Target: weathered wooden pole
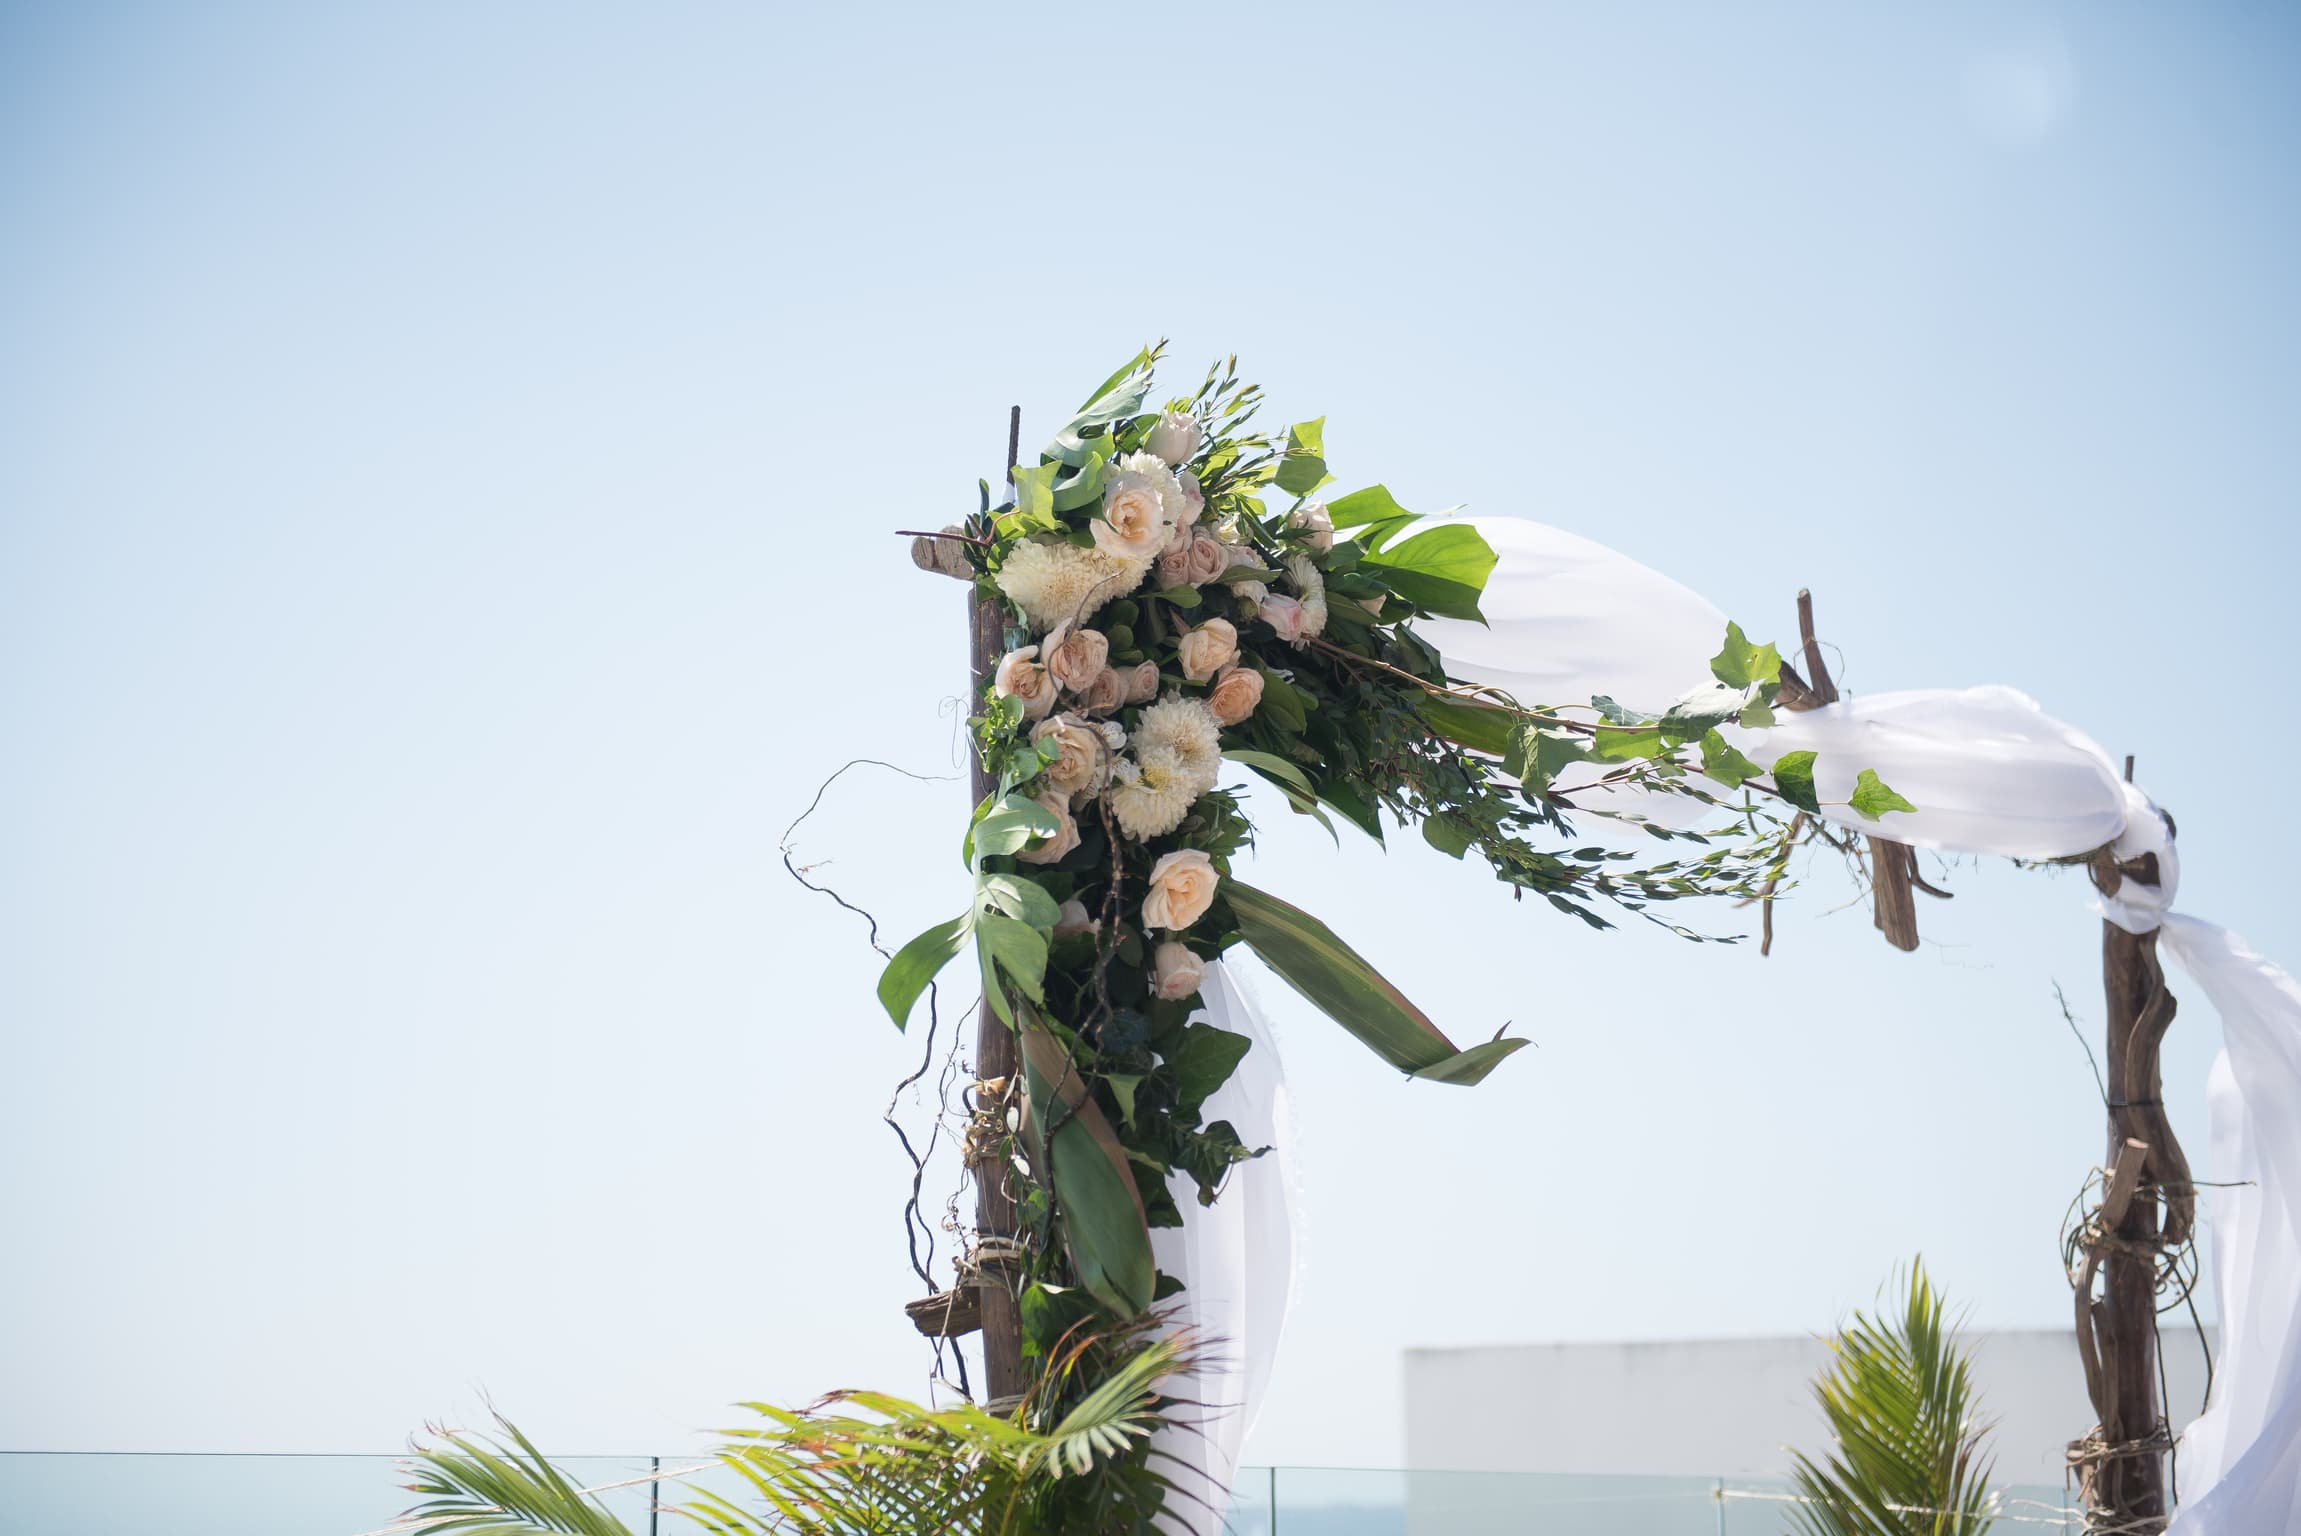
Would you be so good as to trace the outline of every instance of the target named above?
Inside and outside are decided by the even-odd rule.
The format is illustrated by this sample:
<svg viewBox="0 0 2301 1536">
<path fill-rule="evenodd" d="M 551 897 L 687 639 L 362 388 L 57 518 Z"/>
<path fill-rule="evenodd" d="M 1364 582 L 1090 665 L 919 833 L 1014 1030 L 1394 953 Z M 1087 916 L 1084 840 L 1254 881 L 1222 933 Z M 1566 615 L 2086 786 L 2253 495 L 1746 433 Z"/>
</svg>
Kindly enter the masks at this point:
<svg viewBox="0 0 2301 1536">
<path fill-rule="evenodd" d="M 2157 954 L 2157 930 L 2137 934 L 2103 920 L 2107 1126 L 2104 1196 L 2099 1216 L 2088 1224 L 2074 1298 L 2078 1340 L 2097 1423 L 2092 1433 L 2070 1445 L 2069 1459 L 2092 1517 L 2105 1528 L 2145 1534 L 2161 1530 L 2170 1512 L 2165 1464 L 2171 1433 L 2159 1388 L 2156 1319 L 2161 1254 L 2186 1244 L 2193 1230 L 2195 1197 L 2188 1167 L 2163 1108 L 2159 1047 L 2176 1011 Z M 2155 888 L 2161 881 L 2155 854 L 2121 862 L 2106 848 L 2091 863 L 2090 874 L 2103 895 L 2114 897 L 2127 881 Z"/>
<path fill-rule="evenodd" d="M 976 1283 L 979 1293 L 986 1396 L 992 1406 L 1007 1408 L 1025 1389 L 1014 1254 L 1021 1228 L 1007 1152 L 1007 1109 L 1020 1103 L 1015 1033 L 998 1017 L 986 996 L 977 1015 L 975 1121 L 969 1144 L 976 1189 Z M 1005 649 L 1005 616 L 996 602 L 987 602 L 970 586 L 969 619 L 972 686 L 969 705 L 978 707 Z M 971 796 L 977 805 L 997 788 L 978 752 L 971 756 Z M 1006 473 L 1011 482 L 1019 451 L 1020 405 L 1011 410 Z"/>
</svg>

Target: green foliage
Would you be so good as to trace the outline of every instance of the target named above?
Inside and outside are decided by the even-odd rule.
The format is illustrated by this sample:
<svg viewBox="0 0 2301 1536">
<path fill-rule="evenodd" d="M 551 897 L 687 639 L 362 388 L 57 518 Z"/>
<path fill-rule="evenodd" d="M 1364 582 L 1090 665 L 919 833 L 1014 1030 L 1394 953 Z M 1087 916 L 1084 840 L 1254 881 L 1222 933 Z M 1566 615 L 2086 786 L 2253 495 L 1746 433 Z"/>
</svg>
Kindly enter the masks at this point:
<svg viewBox="0 0 2301 1536">
<path fill-rule="evenodd" d="M 1241 938 L 1283 980 L 1390 1064 L 1411 1075 L 1466 1085 L 1478 1083 L 1502 1059 L 1527 1043 L 1522 1040 L 1498 1040 L 1464 1053 L 1418 1008 L 1322 922 L 1277 897 L 1235 881 L 1229 887 L 1229 901 L 1238 919 Z"/>
<path fill-rule="evenodd" d="M 1918 1260 L 1909 1270 L 1893 1311 L 1876 1317 L 1858 1311 L 1832 1342 L 1834 1361 L 1813 1386 L 1836 1445 L 1821 1463 L 1795 1452 L 1794 1481 L 1804 1501 L 1793 1510 L 1799 1528 L 1810 1536 L 1980 1536 L 1990 1528 L 1996 1507 L 1988 1488 L 1987 1426 L 1979 1417 L 1969 1355 L 1946 1318 L 1944 1303 Z"/>
<path fill-rule="evenodd" d="M 1802 750 L 1783 754 L 1774 764 L 1772 774 L 1778 792 L 1784 800 L 1802 810 L 1815 814 L 1820 809 L 1814 775 L 1817 754 L 1812 751 Z"/>
<path fill-rule="evenodd" d="M 1915 812 L 1918 807 L 1885 784 L 1874 770 L 1866 767 L 1859 771 L 1856 788 L 1849 802 L 1852 809 L 1874 821 L 1890 811 Z"/>
<path fill-rule="evenodd" d="M 901 1536 L 929 1532 L 974 1536 L 1137 1536 L 1159 1505 L 1169 1482 L 1141 1458 L 1138 1450 L 1169 1416 L 1160 1383 L 1196 1363 L 1190 1341 L 1124 1335 L 1071 1337 L 1050 1366 L 1033 1401 L 1007 1418 L 968 1404 L 935 1410 L 879 1393 L 839 1393 L 802 1412 L 748 1403 L 764 1424 L 730 1431 L 715 1461 L 741 1480 L 736 1496 L 691 1487 L 668 1511 L 715 1536 Z M 495 1437 L 450 1431 L 415 1452 L 415 1491 L 427 1497 L 408 1516 L 454 1536 L 636 1536 L 547 1460 L 515 1426 L 501 1419 Z M 1066 1407 L 1053 1407 L 1065 1377 L 1095 1351 L 1117 1352 L 1108 1370 Z"/>
</svg>

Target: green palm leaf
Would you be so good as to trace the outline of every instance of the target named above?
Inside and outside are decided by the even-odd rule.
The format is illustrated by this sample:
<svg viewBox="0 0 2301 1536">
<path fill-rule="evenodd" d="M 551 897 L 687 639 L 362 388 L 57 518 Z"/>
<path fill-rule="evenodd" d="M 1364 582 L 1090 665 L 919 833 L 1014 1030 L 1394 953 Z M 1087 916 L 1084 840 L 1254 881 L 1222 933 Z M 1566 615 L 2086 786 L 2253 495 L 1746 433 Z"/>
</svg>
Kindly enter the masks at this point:
<svg viewBox="0 0 2301 1536">
<path fill-rule="evenodd" d="M 1989 1426 L 1979 1418 L 1969 1359 L 1946 1316 L 1943 1298 L 1931 1285 L 1921 1262 L 1912 1263 L 1897 1317 L 1857 1314 L 1832 1342 L 1834 1360 L 1813 1387 L 1837 1446 L 1820 1462 L 1795 1452 L 1794 1482 L 1805 1501 L 1794 1509 L 1798 1528 L 1812 1536 L 1982 1536 L 1994 1519 L 1995 1503 L 1987 1485 L 1992 1464 L 1983 1453 Z"/>
</svg>

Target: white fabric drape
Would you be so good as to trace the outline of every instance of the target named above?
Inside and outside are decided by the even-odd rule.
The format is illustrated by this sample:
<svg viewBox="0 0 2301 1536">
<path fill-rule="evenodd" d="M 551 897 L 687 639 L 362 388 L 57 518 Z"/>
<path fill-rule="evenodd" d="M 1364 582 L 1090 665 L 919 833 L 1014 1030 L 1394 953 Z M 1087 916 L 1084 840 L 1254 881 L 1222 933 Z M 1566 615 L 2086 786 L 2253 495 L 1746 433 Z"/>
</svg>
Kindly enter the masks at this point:
<svg viewBox="0 0 2301 1536">
<path fill-rule="evenodd" d="M 1270 1154 L 1236 1166 L 1213 1206 L 1199 1206 L 1195 1181 L 1181 1173 L 1170 1178 L 1170 1188 L 1185 1217 L 1183 1227 L 1153 1229 L 1153 1253 L 1160 1269 L 1183 1280 L 1186 1289 L 1173 1300 L 1178 1324 L 1192 1328 L 1211 1357 L 1207 1366 L 1179 1386 L 1198 1406 L 1186 1411 L 1193 1422 L 1162 1429 L 1152 1440 L 1157 1467 L 1177 1485 L 1157 1523 L 1173 1536 L 1208 1536 L 1223 1529 L 1223 1515 L 1245 1438 L 1264 1400 L 1295 1285 L 1297 1217 L 1294 1134 L 1282 1063 L 1267 1023 L 1235 975 L 1219 962 L 1208 967 L 1199 1019 L 1252 1041 L 1237 1070 L 1203 1107 L 1205 1122 L 1229 1121 L 1247 1148 L 1272 1147 Z"/>
<path fill-rule="evenodd" d="M 2226 1043 L 2209 1091 L 2212 1178 L 2227 1185 L 2213 1201 L 2215 1272 L 2221 1311 L 2221 1352 L 2208 1411 L 2184 1432 L 2178 1453 L 2183 1502 L 2167 1536 L 2246 1536 L 2301 1531 L 2301 986 L 2222 928 L 2168 911 L 2179 886 L 2176 854 L 2154 805 L 2119 778 L 2100 746 L 2010 687 L 1887 693 L 1781 717 L 1774 729 L 1736 734 L 1743 751 L 1764 765 L 1793 750 L 1815 750 L 1819 798 L 1845 801 L 1860 768 L 1871 768 L 1920 809 L 1871 822 L 1841 805 L 1822 813 L 1839 824 L 1937 850 L 2027 858 L 2070 857 L 2113 842 L 2120 857 L 2157 852 L 2162 880 L 2155 891 L 2131 882 L 2102 908 L 2106 918 L 2136 933 L 2159 927 L 2161 949 L 2196 980 L 2223 1019 Z M 1499 557 L 1482 602 L 1489 628 L 1449 621 L 1424 626 L 1456 678 L 1508 689 L 1524 704 L 1576 704 L 1603 692 L 1630 706 L 1655 711 L 1694 682 L 1724 634 L 1724 616 L 1680 585 L 1590 541 L 1511 519 L 1475 520 Z"/>
</svg>

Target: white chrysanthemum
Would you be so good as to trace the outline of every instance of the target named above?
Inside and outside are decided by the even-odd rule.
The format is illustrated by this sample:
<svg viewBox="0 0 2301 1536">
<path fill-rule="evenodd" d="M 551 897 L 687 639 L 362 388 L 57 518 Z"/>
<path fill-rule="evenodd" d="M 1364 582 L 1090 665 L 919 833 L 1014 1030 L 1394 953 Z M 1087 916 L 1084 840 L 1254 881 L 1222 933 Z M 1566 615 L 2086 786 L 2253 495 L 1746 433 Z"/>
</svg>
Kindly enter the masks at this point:
<svg viewBox="0 0 2301 1536">
<path fill-rule="evenodd" d="M 1119 764 L 1108 796 L 1111 809 L 1124 834 L 1140 842 L 1167 834 L 1181 824 L 1201 790 L 1174 749 L 1162 747 L 1141 751 L 1139 761 Z"/>
<path fill-rule="evenodd" d="M 1327 623 L 1328 605 L 1322 574 L 1307 556 L 1296 556 L 1287 561 L 1287 573 L 1295 589 L 1302 611 L 1300 637 L 1293 640 L 1298 646 L 1302 640 L 1321 635 Z"/>
<path fill-rule="evenodd" d="M 1191 782 L 1193 795 L 1212 789 L 1220 773 L 1220 724 L 1202 700 L 1172 697 L 1144 708 L 1130 742 L 1139 761 L 1147 762 L 1151 753 L 1170 753 Z"/>
<path fill-rule="evenodd" d="M 996 577 L 998 588 L 1020 608 L 1036 630 L 1050 630 L 1066 619 L 1081 623 L 1107 603 L 1136 589 L 1150 561 L 1119 558 L 1099 549 L 1076 546 L 1060 541 L 1028 540 L 1009 550 Z"/>
</svg>

